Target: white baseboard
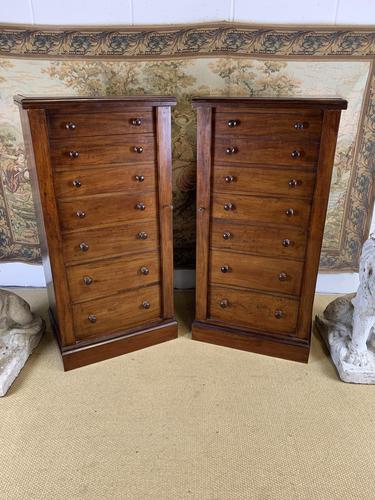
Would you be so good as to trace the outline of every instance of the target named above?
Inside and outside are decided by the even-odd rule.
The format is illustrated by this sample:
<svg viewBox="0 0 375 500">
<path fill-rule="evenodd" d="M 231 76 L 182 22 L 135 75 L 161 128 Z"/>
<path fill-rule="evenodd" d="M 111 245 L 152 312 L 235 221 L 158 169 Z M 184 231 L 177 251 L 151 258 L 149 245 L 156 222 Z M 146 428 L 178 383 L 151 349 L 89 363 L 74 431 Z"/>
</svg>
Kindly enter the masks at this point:
<svg viewBox="0 0 375 500">
<path fill-rule="evenodd" d="M 21 263 L 6 263 L 0 265 L 0 286 L 40 287 L 46 286 L 42 265 L 33 265 Z M 358 273 L 339 273 L 337 274 L 319 273 L 316 288 L 316 293 L 348 293 L 356 291 L 359 283 L 358 278 Z M 195 288 L 195 270 L 189 269 L 176 269 L 174 272 L 174 284 L 176 289 L 190 289 Z"/>
</svg>

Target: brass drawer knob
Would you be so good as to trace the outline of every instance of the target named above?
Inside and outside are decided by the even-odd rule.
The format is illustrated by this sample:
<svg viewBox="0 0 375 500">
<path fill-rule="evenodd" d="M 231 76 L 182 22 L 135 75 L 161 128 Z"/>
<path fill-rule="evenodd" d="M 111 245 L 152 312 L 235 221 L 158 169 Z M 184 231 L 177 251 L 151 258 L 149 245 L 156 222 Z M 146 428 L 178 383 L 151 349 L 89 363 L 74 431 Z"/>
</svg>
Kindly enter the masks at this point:
<svg viewBox="0 0 375 500">
<path fill-rule="evenodd" d="M 307 124 L 306 124 L 302 122 L 297 122 L 295 123 L 294 124 L 294 128 L 298 130 L 303 129 L 305 128 Z"/>
<path fill-rule="evenodd" d="M 224 210 L 229 211 L 230 211 L 235 209 L 235 205 L 233 203 L 229 202 L 224 204 Z"/>
<path fill-rule="evenodd" d="M 230 272 L 230 267 L 227 265 L 222 265 L 220 269 L 222 273 L 226 273 Z"/>
<path fill-rule="evenodd" d="M 74 150 L 70 151 L 69 152 L 69 157 L 72 159 L 78 158 L 79 154 L 79 152 Z"/>
<path fill-rule="evenodd" d="M 288 279 L 288 275 L 284 272 L 281 272 L 278 277 L 279 280 L 282 281 L 286 281 Z"/>
<path fill-rule="evenodd" d="M 227 299 L 224 299 L 220 300 L 219 304 L 221 308 L 227 308 L 229 305 L 229 301 Z"/>
<path fill-rule="evenodd" d="M 198 210 L 201 214 L 202 213 L 205 211 L 205 207 L 199 207 Z"/>
<path fill-rule="evenodd" d="M 135 208 L 139 210 L 143 210 L 142 211 L 146 209 L 144 208 L 146 208 L 144 203 L 140 202 L 136 204 Z"/>
<path fill-rule="evenodd" d="M 148 275 L 149 274 L 149 270 L 146 266 L 142 266 L 140 269 L 140 273 L 144 275 Z"/>
<path fill-rule="evenodd" d="M 134 118 L 131 120 L 131 124 L 134 126 L 140 126 L 142 124 L 142 120 L 139 118 Z"/>
<path fill-rule="evenodd" d="M 223 233 L 223 239 L 226 240 L 230 239 L 232 236 L 233 235 L 229 232 L 227 231 Z"/>
<path fill-rule="evenodd" d="M 143 151 L 143 147 L 141 146 L 134 146 L 133 149 L 134 152 L 138 153 L 142 153 Z"/>
<path fill-rule="evenodd" d="M 87 214 L 83 211 L 79 210 L 76 212 L 76 216 L 79 218 L 84 218 L 86 215 Z"/>
<path fill-rule="evenodd" d="M 88 251 L 89 247 L 89 245 L 87 243 L 83 242 L 81 243 L 80 243 L 79 247 L 81 251 L 85 252 Z"/>
<path fill-rule="evenodd" d="M 296 159 L 301 157 L 302 155 L 301 151 L 297 150 L 293 150 L 295 151 L 292 151 L 291 156 L 292 158 Z"/>
<path fill-rule="evenodd" d="M 78 179 L 74 179 L 72 182 L 73 186 L 77 188 L 81 187 L 82 184 L 80 180 Z"/>
<path fill-rule="evenodd" d="M 226 151 L 226 154 L 234 154 L 238 152 L 238 148 L 234 146 L 230 146 L 228 147 L 227 147 L 225 151 Z"/>
<path fill-rule="evenodd" d="M 150 309 L 150 302 L 146 300 L 142 302 L 141 307 L 144 309 Z"/>
<path fill-rule="evenodd" d="M 274 313 L 274 315 L 276 319 L 280 319 L 284 317 L 284 314 L 282 310 L 275 310 Z"/>
<path fill-rule="evenodd" d="M 89 276 L 84 276 L 83 281 L 85 285 L 91 285 L 93 281 L 93 278 Z"/>
<path fill-rule="evenodd" d="M 137 234 L 137 238 L 141 240 L 146 240 L 148 238 L 148 234 L 145 232 L 140 232 Z"/>
<path fill-rule="evenodd" d="M 88 319 L 91 323 L 96 323 L 97 319 L 96 315 L 94 314 L 89 314 Z"/>
<path fill-rule="evenodd" d="M 236 177 L 231 175 L 228 175 L 224 177 L 225 182 L 227 183 L 231 183 L 236 181 Z"/>
<path fill-rule="evenodd" d="M 75 130 L 77 127 L 75 123 L 73 122 L 68 122 L 65 124 L 65 128 L 69 130 Z"/>
<path fill-rule="evenodd" d="M 285 240 L 282 240 L 282 244 L 284 247 L 288 247 L 291 246 L 291 242 L 292 244 L 291 240 L 287 239 L 283 239 Z"/>
<path fill-rule="evenodd" d="M 299 182 L 299 181 L 295 179 L 291 179 L 288 181 L 288 185 L 290 188 L 294 188 L 298 186 Z"/>
<path fill-rule="evenodd" d="M 285 214 L 289 217 L 293 216 L 294 214 L 295 216 L 295 212 L 293 208 L 288 208 L 285 212 Z"/>
<path fill-rule="evenodd" d="M 227 125 L 229 126 L 227 127 L 233 128 L 239 125 L 240 124 L 240 120 L 239 120 L 233 119 L 235 120 L 228 120 Z"/>
<path fill-rule="evenodd" d="M 146 178 L 142 175 L 136 175 L 135 178 L 135 180 L 139 182 L 143 182 L 145 179 Z"/>
</svg>

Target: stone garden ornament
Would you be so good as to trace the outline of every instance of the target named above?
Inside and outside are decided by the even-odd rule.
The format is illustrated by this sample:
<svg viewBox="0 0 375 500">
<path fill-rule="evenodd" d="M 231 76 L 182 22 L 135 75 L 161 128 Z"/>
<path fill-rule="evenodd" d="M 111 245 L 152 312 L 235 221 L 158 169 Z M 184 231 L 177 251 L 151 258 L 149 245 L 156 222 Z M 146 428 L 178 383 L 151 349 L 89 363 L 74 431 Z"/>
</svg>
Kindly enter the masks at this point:
<svg viewBox="0 0 375 500">
<path fill-rule="evenodd" d="M 357 292 L 337 298 L 327 306 L 322 316 L 316 316 L 315 325 L 329 348 L 332 359 L 342 380 L 346 382 L 369 384 L 375 384 L 375 256 L 375 234 L 372 234 L 363 246 L 359 266 L 359 279 L 360 283 Z"/>
<path fill-rule="evenodd" d="M 45 324 L 43 320 L 31 312 L 29 304 L 23 299 L 14 293 L 4 290 L 0 290 L 0 396 L 4 396 L 26 362 L 31 353 L 38 344 L 45 329 Z"/>
</svg>

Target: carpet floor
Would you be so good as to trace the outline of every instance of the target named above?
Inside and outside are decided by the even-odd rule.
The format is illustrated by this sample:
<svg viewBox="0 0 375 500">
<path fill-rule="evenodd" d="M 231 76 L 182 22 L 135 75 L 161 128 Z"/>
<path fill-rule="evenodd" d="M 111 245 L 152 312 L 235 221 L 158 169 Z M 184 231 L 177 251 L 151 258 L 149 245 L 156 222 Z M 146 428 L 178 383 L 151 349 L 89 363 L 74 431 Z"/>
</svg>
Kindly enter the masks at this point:
<svg viewBox="0 0 375 500">
<path fill-rule="evenodd" d="M 193 293 L 177 292 L 176 307 L 180 324 L 180 337 L 176 340 L 86 367 L 64 373 L 56 344 L 48 332 L 7 395 L 0 400 L 0 500 L 15 499 L 238 500 L 375 499 L 375 386 L 356 386 L 340 382 L 320 340 L 314 336 L 309 364 L 301 364 L 192 341 L 189 337 L 189 327 L 193 314 Z M 18 293 L 33 305 L 34 310 L 46 315 L 46 295 L 44 290 L 17 289 Z M 319 295 L 314 306 L 319 312 L 332 297 Z"/>
</svg>

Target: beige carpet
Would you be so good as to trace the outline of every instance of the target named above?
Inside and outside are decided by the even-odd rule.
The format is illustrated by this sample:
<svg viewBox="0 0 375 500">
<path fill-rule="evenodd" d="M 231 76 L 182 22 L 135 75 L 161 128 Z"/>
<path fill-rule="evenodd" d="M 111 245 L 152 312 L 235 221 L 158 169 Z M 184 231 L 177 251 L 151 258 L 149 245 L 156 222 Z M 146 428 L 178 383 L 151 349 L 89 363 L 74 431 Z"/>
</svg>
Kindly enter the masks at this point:
<svg viewBox="0 0 375 500">
<path fill-rule="evenodd" d="M 304 365 L 192 341 L 187 334 L 192 313 L 193 295 L 185 292 L 177 294 L 177 309 L 182 320 L 182 336 L 176 340 L 64 374 L 56 345 L 51 335 L 47 335 L 7 395 L 0 400 L 0 499 L 58 499 L 195 500 L 352 499 L 375 500 L 375 387 L 348 385 L 340 382 L 318 339 L 314 338 L 309 365 Z M 41 312 L 46 308 L 45 291 L 17 290 Z M 318 310 L 330 298 L 318 299 Z"/>
</svg>

